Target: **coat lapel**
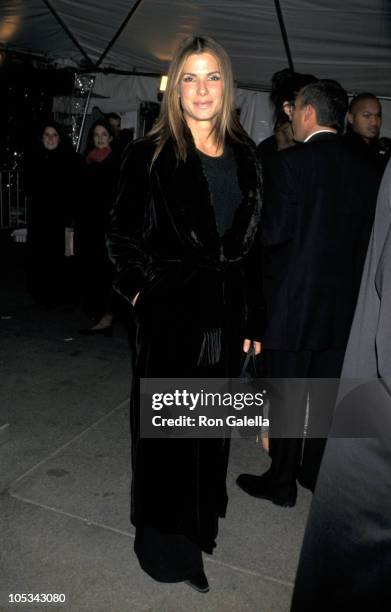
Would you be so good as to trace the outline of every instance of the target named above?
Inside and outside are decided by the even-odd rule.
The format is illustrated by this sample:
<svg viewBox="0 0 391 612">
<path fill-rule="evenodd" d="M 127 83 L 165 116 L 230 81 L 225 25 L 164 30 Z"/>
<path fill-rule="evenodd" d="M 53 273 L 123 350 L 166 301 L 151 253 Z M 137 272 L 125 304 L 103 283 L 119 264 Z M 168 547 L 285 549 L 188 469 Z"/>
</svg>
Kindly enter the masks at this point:
<svg viewBox="0 0 391 612">
<path fill-rule="evenodd" d="M 185 162 L 177 161 L 172 143 L 168 142 L 165 146 L 155 163 L 155 176 L 158 182 L 158 187 L 163 198 L 158 199 L 165 201 L 171 219 L 181 240 L 186 242 L 193 249 L 206 252 L 208 256 L 214 259 L 219 257 L 221 242 L 217 231 L 215 217 L 210 194 L 208 182 L 204 174 L 201 161 L 194 148 L 191 148 Z"/>
<path fill-rule="evenodd" d="M 260 193 L 260 179 L 254 151 L 250 145 L 231 143 L 234 151 L 237 167 L 238 182 L 242 193 L 242 200 L 234 216 L 232 227 L 222 238 L 218 235 L 208 182 L 203 170 L 202 162 L 196 151 L 193 142 L 185 162 L 178 162 L 171 144 L 167 143 L 155 164 L 155 171 L 159 186 L 170 209 L 170 214 L 179 234 L 191 243 L 191 246 L 201 250 L 211 259 L 221 261 L 230 261 L 239 259 L 249 250 L 259 223 L 261 198 Z"/>
<path fill-rule="evenodd" d="M 248 252 L 253 242 L 255 234 L 259 227 L 261 207 L 261 173 L 256 158 L 255 150 L 251 144 L 231 143 L 234 153 L 236 161 L 239 187 L 242 193 L 242 200 L 235 214 L 231 229 L 223 236 L 223 248 L 225 259 L 232 261 L 240 258 Z"/>
</svg>

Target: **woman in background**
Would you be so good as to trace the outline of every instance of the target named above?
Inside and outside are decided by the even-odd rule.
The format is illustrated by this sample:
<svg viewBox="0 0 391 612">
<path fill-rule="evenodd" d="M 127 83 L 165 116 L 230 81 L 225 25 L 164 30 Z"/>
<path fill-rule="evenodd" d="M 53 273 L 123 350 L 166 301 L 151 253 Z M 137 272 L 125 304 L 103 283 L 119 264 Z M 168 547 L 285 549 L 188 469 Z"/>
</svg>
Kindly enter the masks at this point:
<svg viewBox="0 0 391 612">
<path fill-rule="evenodd" d="M 257 147 L 258 156 L 264 168 L 268 169 L 268 166 L 273 156 L 280 151 L 295 145 L 291 123 L 291 114 L 295 99 L 301 88 L 308 84 L 317 81 L 316 77 L 310 74 L 303 74 L 294 72 L 289 69 L 284 69 L 275 73 L 272 78 L 271 87 L 270 100 L 274 110 L 274 122 L 273 135 L 260 142 Z"/>
<path fill-rule="evenodd" d="M 260 271 L 254 245 L 260 214 L 260 181 L 254 146 L 240 125 L 235 112 L 232 69 L 226 51 L 211 38 L 192 37 L 182 43 L 171 64 L 159 120 L 148 136 L 130 145 L 121 173 L 119 195 L 115 206 L 109 244 L 110 253 L 118 272 L 116 288 L 134 307 L 137 328 L 134 351 L 134 376 L 131 409 L 132 459 L 133 469 L 131 519 L 136 528 L 135 550 L 142 568 L 155 579 L 164 582 L 185 582 L 202 593 L 210 590 L 203 568 L 202 551 L 212 554 L 218 530 L 218 518 L 224 516 L 227 504 L 226 481 L 229 439 L 148 439 L 140 437 L 139 380 L 146 377 L 173 378 L 235 377 L 239 374 L 243 352 L 253 344 L 256 351 L 260 352 L 261 314 L 258 294 Z"/>
<path fill-rule="evenodd" d="M 83 194 L 76 217 L 76 226 L 75 230 L 76 250 L 80 260 L 82 297 L 84 310 L 93 318 L 93 325 L 89 328 L 78 330 L 82 334 L 111 336 L 113 328 L 112 295 L 113 266 L 108 257 L 106 245 L 106 233 L 108 228 L 109 214 L 115 199 L 119 167 L 118 157 L 112 151 L 111 144 L 113 139 L 112 128 L 105 120 L 97 120 L 92 127 L 89 138 L 90 145 L 85 156 L 83 168 Z"/>
<path fill-rule="evenodd" d="M 65 228 L 72 225 L 73 179 L 77 173 L 77 155 L 62 133 L 61 127 L 56 122 L 47 122 L 41 131 L 38 145 L 27 154 L 24 173 L 26 191 L 29 204 L 27 246 L 28 244 L 28 286 L 35 300 L 48 309 L 68 302 L 69 298 L 66 293 L 69 288 L 65 273 Z"/>
</svg>

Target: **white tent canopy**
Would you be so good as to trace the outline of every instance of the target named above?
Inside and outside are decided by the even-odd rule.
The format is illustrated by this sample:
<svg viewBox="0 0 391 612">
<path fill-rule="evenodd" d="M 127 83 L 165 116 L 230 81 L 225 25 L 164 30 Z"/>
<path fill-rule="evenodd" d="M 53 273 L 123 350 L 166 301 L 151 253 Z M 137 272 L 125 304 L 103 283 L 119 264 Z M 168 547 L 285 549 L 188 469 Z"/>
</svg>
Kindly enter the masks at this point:
<svg viewBox="0 0 391 612">
<path fill-rule="evenodd" d="M 336 78 L 349 92 L 370 91 L 381 96 L 391 96 L 391 2 L 384 0 L 323 0 L 202 0 L 27 0 L 2 0 L 0 7 L 0 40 L 6 48 L 44 56 L 50 61 L 64 60 L 77 66 L 98 64 L 102 68 L 161 74 L 165 72 L 173 50 L 180 40 L 193 33 L 213 35 L 225 46 L 232 60 L 236 79 L 240 87 L 263 90 L 268 89 L 272 73 L 287 66 L 288 62 L 277 10 L 280 5 L 295 71 L 315 74 L 321 78 Z"/>
</svg>

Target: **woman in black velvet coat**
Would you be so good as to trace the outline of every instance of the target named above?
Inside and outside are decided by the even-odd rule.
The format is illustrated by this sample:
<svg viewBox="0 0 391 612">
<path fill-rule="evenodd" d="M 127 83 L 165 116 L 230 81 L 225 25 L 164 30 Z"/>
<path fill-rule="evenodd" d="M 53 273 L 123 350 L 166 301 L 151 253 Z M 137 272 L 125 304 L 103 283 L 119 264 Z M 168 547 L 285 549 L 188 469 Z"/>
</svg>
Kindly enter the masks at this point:
<svg viewBox="0 0 391 612">
<path fill-rule="evenodd" d="M 135 551 L 144 570 L 157 580 L 168 582 L 184 581 L 203 593 L 209 589 L 203 569 L 201 550 L 212 554 L 218 529 L 218 518 L 224 516 L 227 502 L 225 483 L 229 448 L 229 439 L 148 439 L 139 437 L 139 378 L 223 377 L 238 376 L 243 352 L 253 344 L 256 352 L 260 352 L 261 305 L 259 299 L 260 270 L 255 245 L 261 206 L 260 181 L 254 146 L 237 121 L 233 103 L 233 78 L 229 59 L 222 47 L 211 39 L 195 37 L 186 40 L 179 49 L 170 67 L 168 85 L 158 123 L 147 137 L 130 144 L 121 172 L 119 194 L 114 210 L 108 249 L 117 269 L 116 289 L 133 305 L 136 322 L 135 369 L 131 408 L 132 458 L 133 469 L 131 519 L 136 528 Z"/>
</svg>

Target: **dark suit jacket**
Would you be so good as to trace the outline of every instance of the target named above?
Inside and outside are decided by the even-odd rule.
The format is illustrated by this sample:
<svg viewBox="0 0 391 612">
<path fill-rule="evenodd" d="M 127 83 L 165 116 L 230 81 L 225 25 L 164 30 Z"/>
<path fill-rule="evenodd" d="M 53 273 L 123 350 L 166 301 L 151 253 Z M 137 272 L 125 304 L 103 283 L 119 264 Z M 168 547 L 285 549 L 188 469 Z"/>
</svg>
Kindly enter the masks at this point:
<svg viewBox="0 0 391 612">
<path fill-rule="evenodd" d="M 312 137 L 307 143 L 282 151 L 273 161 L 262 219 L 264 254 L 264 289 L 267 313 L 263 338 L 264 348 L 295 351 L 306 350 L 343 349 L 346 345 L 359 287 L 360 279 L 373 220 L 376 197 L 376 177 L 370 164 L 347 147 L 341 138 L 333 133 L 321 133 Z"/>
</svg>

